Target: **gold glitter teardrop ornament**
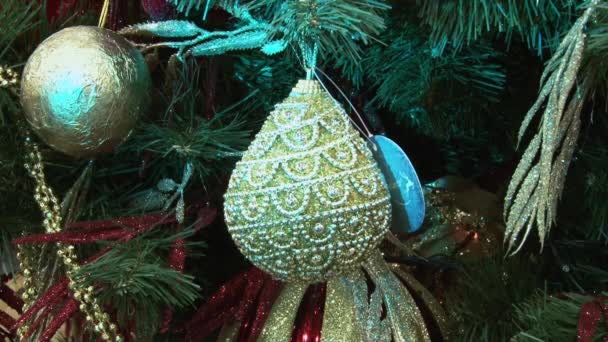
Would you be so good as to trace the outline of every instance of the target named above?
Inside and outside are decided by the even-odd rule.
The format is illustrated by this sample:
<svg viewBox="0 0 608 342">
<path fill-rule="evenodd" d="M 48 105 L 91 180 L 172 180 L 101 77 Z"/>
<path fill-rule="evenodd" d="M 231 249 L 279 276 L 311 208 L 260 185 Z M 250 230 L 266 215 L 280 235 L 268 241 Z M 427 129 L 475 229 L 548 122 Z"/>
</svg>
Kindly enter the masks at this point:
<svg viewBox="0 0 608 342">
<path fill-rule="evenodd" d="M 54 34 L 41 43 L 30 57 L 23 72 L 21 91 L 21 101 L 26 118 L 32 128 L 42 140 L 55 149 L 72 156 L 83 157 L 111 151 L 128 136 L 149 102 L 151 83 L 149 72 L 142 54 L 131 44 L 118 34 L 102 28 L 86 26 L 78 26 L 64 29 Z"/>
<path fill-rule="evenodd" d="M 225 198 L 225 217 L 229 231 L 243 254 L 253 263 L 277 279 L 291 281 L 320 282 L 358 267 L 365 261 L 382 239 L 389 228 L 391 211 L 389 195 L 385 181 L 365 141 L 351 125 L 344 109 L 323 90 L 317 81 L 299 81 L 288 98 L 276 106 L 233 172 Z"/>
</svg>

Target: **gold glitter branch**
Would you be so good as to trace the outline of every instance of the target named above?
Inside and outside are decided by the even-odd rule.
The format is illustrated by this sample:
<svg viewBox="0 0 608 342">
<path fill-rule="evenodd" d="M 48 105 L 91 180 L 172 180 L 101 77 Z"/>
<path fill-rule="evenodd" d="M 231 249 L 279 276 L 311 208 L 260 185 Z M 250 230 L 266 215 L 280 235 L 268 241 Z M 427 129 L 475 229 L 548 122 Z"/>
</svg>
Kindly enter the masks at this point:
<svg viewBox="0 0 608 342">
<path fill-rule="evenodd" d="M 520 142 L 532 120 L 544 104 L 544 109 L 539 130 L 528 145 L 511 180 L 505 200 L 504 214 L 507 225 L 505 239 L 508 243 L 507 253 L 514 254 L 520 250 L 532 229 L 536 224 L 541 242 L 541 249 L 545 238 L 555 220 L 557 204 L 562 192 L 566 174 L 574 152 L 580 128 L 580 115 L 588 89 L 586 82 L 576 82 L 581 65 L 586 41 L 585 27 L 597 3 L 595 0 L 576 22 L 564 38 L 554 56 L 549 60 L 541 78 L 542 87 L 539 96 L 524 119 L 518 135 Z M 511 250 L 519 244 L 512 253 Z M 524 235 L 520 238 L 522 231 Z"/>
</svg>

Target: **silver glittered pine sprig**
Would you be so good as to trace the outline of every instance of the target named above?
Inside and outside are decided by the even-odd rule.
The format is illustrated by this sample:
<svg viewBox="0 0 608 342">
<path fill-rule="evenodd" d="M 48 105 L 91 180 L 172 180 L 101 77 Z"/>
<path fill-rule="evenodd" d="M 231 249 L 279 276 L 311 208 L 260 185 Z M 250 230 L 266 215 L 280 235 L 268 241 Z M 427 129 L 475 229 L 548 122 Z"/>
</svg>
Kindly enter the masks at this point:
<svg viewBox="0 0 608 342">
<path fill-rule="evenodd" d="M 547 64 L 541 78 L 542 85 L 538 98 L 528 112 L 522 123 L 518 137 L 520 142 L 534 117 L 543 109 L 539 129 L 524 152 L 510 182 L 505 199 L 504 215 L 506 223 L 505 240 L 508 245 L 507 253 L 514 254 L 520 250 L 535 225 L 542 245 L 557 216 L 557 205 L 563 189 L 568 168 L 574 153 L 581 125 L 580 115 L 590 87 L 589 83 L 579 77 L 587 40 L 586 27 L 599 1 L 590 1 L 589 6 L 565 36 L 557 50 Z"/>
<path fill-rule="evenodd" d="M 224 54 L 230 51 L 257 49 L 268 55 L 272 55 L 282 52 L 286 47 L 287 43 L 282 39 L 274 39 L 275 33 L 272 25 L 266 22 L 255 19 L 246 8 L 234 4 L 224 8 L 241 21 L 239 27 L 231 31 L 208 31 L 187 20 L 171 20 L 136 24 L 124 28 L 118 32 L 126 37 L 133 36 L 144 37 L 148 36 L 160 38 L 165 41 L 151 44 L 137 44 L 145 51 L 157 48 L 170 48 L 178 50 L 176 55 L 180 61 L 189 56 L 196 57 L 218 55 Z"/>
</svg>

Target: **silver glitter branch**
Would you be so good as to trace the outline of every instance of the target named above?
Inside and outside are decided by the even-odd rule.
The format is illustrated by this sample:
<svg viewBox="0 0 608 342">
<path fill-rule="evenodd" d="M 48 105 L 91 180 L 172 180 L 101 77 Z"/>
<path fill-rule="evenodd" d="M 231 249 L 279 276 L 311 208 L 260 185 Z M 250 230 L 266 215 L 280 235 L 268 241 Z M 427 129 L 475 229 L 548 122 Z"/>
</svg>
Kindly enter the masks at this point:
<svg viewBox="0 0 608 342">
<path fill-rule="evenodd" d="M 580 129 L 580 114 L 589 88 L 585 82 L 577 79 L 582 63 L 586 40 L 585 27 L 591 16 L 598 1 L 594 1 L 591 5 L 576 22 L 564 38 L 554 56 L 549 60 L 541 78 L 542 87 L 536 101 L 528 112 L 522 123 L 518 137 L 520 142 L 531 122 L 544 105 L 542 117 L 539 129 L 527 147 L 511 180 L 505 200 L 504 214 L 507 225 L 505 239 L 508 243 L 508 254 L 515 254 L 520 250 L 532 229 L 536 225 L 542 246 L 544 239 L 555 221 L 557 204 L 561 195 L 567 171 L 573 155 Z"/>
<path fill-rule="evenodd" d="M 282 39 L 270 39 L 273 35 L 273 28 L 271 24 L 254 19 L 246 9 L 235 5 L 224 8 L 229 12 L 242 21 L 242 25 L 237 29 L 230 31 L 206 31 L 190 21 L 182 20 L 172 20 L 137 24 L 123 28 L 119 33 L 126 36 L 149 36 L 163 38 L 168 40 L 153 44 L 143 44 L 143 51 L 161 47 L 177 49 L 177 56 L 180 61 L 189 56 L 199 57 L 224 54 L 230 51 L 253 49 L 259 49 L 267 55 L 273 55 L 282 52 L 286 47 L 286 42 Z"/>
</svg>

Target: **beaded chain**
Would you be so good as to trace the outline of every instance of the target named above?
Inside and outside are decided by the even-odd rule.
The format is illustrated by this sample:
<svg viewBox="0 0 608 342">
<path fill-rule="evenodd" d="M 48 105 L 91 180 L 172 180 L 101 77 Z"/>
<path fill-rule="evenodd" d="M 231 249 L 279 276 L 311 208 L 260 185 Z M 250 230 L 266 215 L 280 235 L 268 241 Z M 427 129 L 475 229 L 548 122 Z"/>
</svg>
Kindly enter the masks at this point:
<svg viewBox="0 0 608 342">
<path fill-rule="evenodd" d="M 67 270 L 67 275 L 69 279 L 69 287 L 74 292 L 74 297 L 80 304 L 79 308 L 86 316 L 87 321 L 104 341 L 123 341 L 122 337 L 118 333 L 117 326 L 110 321 L 110 317 L 101 307 L 98 301 L 94 296 L 96 289 L 92 286 L 85 286 L 76 276 L 80 268 L 78 264 L 74 246 L 58 243 L 57 254 L 61 259 Z M 35 182 L 35 192 L 34 197 L 43 215 L 43 225 L 47 234 L 57 233 L 62 230 L 62 223 L 61 206 L 51 187 L 46 183 L 43 160 L 38 145 L 34 142 L 26 129 L 25 138 L 26 153 L 24 166 Z M 24 291 L 21 296 L 25 303 L 23 309 L 27 310 L 32 305 L 39 294 L 39 290 L 35 285 L 33 278 L 32 258 L 28 254 L 24 247 L 20 247 L 17 255 L 24 280 Z M 9 68 L 0 66 L 0 88 L 18 87 L 18 74 Z M 30 326 L 23 324 L 18 331 L 19 339 L 23 339 Z"/>
</svg>

